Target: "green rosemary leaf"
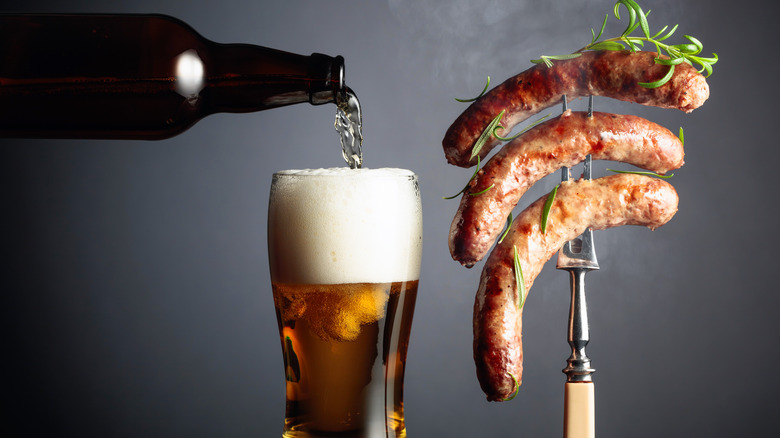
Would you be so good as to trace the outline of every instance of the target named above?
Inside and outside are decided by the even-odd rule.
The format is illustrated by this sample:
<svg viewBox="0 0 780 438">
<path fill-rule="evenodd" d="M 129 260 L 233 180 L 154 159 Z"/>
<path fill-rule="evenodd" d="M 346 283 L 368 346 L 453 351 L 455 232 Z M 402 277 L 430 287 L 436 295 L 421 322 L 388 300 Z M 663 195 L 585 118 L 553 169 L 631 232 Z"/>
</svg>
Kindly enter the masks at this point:
<svg viewBox="0 0 780 438">
<path fill-rule="evenodd" d="M 502 399 L 502 401 L 509 401 L 515 398 L 517 395 L 519 391 L 520 382 L 511 372 L 507 372 L 513 380 L 513 384 L 515 388 L 512 394 L 506 398 Z"/>
<path fill-rule="evenodd" d="M 609 15 L 605 13 L 605 17 L 599 32 L 597 36 L 593 28 L 591 28 L 591 32 L 592 38 L 591 44 L 595 43 L 601 36 L 606 26 L 607 20 Z"/>
<path fill-rule="evenodd" d="M 713 64 L 717 62 L 718 60 L 718 55 L 715 53 L 713 53 L 713 57 L 709 58 L 700 57 L 696 56 L 689 56 L 689 59 L 690 58 L 698 63 L 706 63 Z"/>
<path fill-rule="evenodd" d="M 636 7 L 638 14 L 641 29 L 646 38 L 650 38 L 649 24 L 647 20 L 647 16 L 649 15 L 650 11 L 643 13 L 641 7 L 637 3 L 632 0 L 631 3 Z"/>
<path fill-rule="evenodd" d="M 684 35 L 684 37 L 690 41 L 690 42 L 696 46 L 696 51 L 690 54 L 695 55 L 699 53 L 703 50 L 703 44 L 696 38 L 692 36 L 688 35 Z"/>
<path fill-rule="evenodd" d="M 619 15 L 619 7 L 621 3 L 620 2 L 616 2 L 613 9 L 613 12 L 616 18 L 619 20 L 621 19 Z"/>
<path fill-rule="evenodd" d="M 450 200 L 455 198 L 463 193 L 464 193 L 468 186 L 468 185 L 455 194 L 451 196 L 446 197 L 442 197 L 442 199 L 446 200 Z"/>
<path fill-rule="evenodd" d="M 660 35 L 668 28 L 668 25 L 666 25 L 654 35 L 650 38 L 652 39 L 657 40 Z"/>
<path fill-rule="evenodd" d="M 622 4 L 628 9 L 630 17 L 629 18 L 629 25 L 623 35 L 627 35 L 635 30 L 637 26 L 641 27 L 643 34 L 648 38 L 650 37 L 649 26 L 647 19 L 647 15 L 650 13 L 645 14 L 639 5 L 633 0 L 618 0 L 615 6 L 615 15 L 617 19 L 621 19 L 618 14 L 619 10 L 619 5 Z"/>
<path fill-rule="evenodd" d="M 616 19 L 620 20 L 621 18 L 619 14 L 619 8 L 622 3 L 627 9 L 629 13 L 629 21 L 628 25 L 626 29 L 622 34 L 622 36 L 626 36 L 631 28 L 636 24 L 636 13 L 624 0 L 619 0 L 614 7 L 614 14 Z"/>
<path fill-rule="evenodd" d="M 674 174 L 665 175 L 661 175 L 653 172 L 641 171 L 629 171 L 610 169 L 605 169 L 608 171 L 625 174 L 635 174 L 640 175 L 651 176 L 660 178 L 664 179 L 668 179 L 674 176 Z"/>
<path fill-rule="evenodd" d="M 639 82 L 638 85 L 647 88 L 658 88 L 666 83 L 672 78 L 674 71 L 675 66 L 670 64 L 667 74 L 662 78 L 656 81 L 652 82 Z"/>
<path fill-rule="evenodd" d="M 656 58 L 655 61 L 656 64 L 671 66 L 672 65 L 678 65 L 684 62 L 685 58 L 681 56 L 680 57 L 670 58 Z"/>
<path fill-rule="evenodd" d="M 702 63 L 702 68 L 697 71 L 700 73 L 706 72 L 705 78 L 711 75 L 712 73 L 712 66 L 708 63 Z"/>
<path fill-rule="evenodd" d="M 513 216 L 512 212 L 510 212 L 507 218 L 505 229 L 501 235 L 498 241 L 499 244 L 502 243 L 509 231 L 513 222 Z"/>
<path fill-rule="evenodd" d="M 624 38 L 624 40 L 628 46 L 629 50 L 632 52 L 637 52 L 638 50 L 633 41 L 629 38 Z"/>
<path fill-rule="evenodd" d="M 677 29 L 679 25 L 680 24 L 676 24 L 667 34 L 659 38 L 656 38 L 657 42 L 658 40 L 659 42 L 667 39 L 673 35 Z"/>
<path fill-rule="evenodd" d="M 514 252 L 514 269 L 515 273 L 516 287 L 518 294 L 518 308 L 521 309 L 523 308 L 525 301 L 525 286 L 523 274 L 518 251 L 516 246 L 513 246 Z"/>
<path fill-rule="evenodd" d="M 638 21 L 632 26 L 628 29 L 624 35 L 627 35 L 633 33 L 638 27 L 642 26 L 642 21 L 641 19 Z M 640 17 L 644 16 L 645 18 L 644 23 L 647 23 L 646 18 L 650 13 L 650 11 L 649 11 L 645 14 L 641 14 L 641 8 L 639 8 L 639 12 L 637 12 L 639 18 Z M 649 27 L 648 29 L 648 33 L 645 33 L 645 37 L 649 37 Z M 643 31 L 644 33 L 644 28 L 643 27 Z"/>
<path fill-rule="evenodd" d="M 679 134 L 678 138 L 683 145 L 684 147 L 684 134 L 683 129 L 684 128 L 680 127 Z"/>
<path fill-rule="evenodd" d="M 446 200 L 450 200 L 455 198 L 463 193 L 467 190 L 468 186 L 468 183 L 465 187 L 455 194 L 451 196 L 446 197 L 442 197 L 442 199 Z"/>
<path fill-rule="evenodd" d="M 543 234 L 545 234 L 550 210 L 552 206 L 558 190 L 561 184 L 557 184 L 554 188 L 548 195 L 543 209 L 541 221 L 541 229 Z"/>
<path fill-rule="evenodd" d="M 554 60 L 568 60 L 577 58 L 581 56 L 581 53 L 571 53 L 573 54 L 562 55 L 548 56 L 549 59 Z"/>
<path fill-rule="evenodd" d="M 484 95 L 488 88 L 490 83 L 490 76 L 487 76 L 487 80 L 486 84 L 484 88 L 479 95 L 473 98 L 469 99 L 465 99 L 455 98 L 455 100 L 459 102 L 466 103 L 475 101 Z"/>
<path fill-rule="evenodd" d="M 475 143 L 472 149 L 470 160 L 474 158 L 479 156 L 480 151 L 488 139 L 492 134 L 495 128 L 499 123 L 505 112 L 505 110 L 502 110 L 487 126 L 483 131 L 480 136 Z"/>
<path fill-rule="evenodd" d="M 497 134 L 497 129 L 504 129 L 504 127 L 499 125 L 494 128 L 493 136 L 501 141 L 510 141 L 515 139 L 534 127 L 540 123 L 544 120 L 549 117 L 549 114 L 544 116 L 533 122 L 523 129 L 516 134 L 510 137 L 503 137 Z"/>
<path fill-rule="evenodd" d="M 605 14 L 605 17 L 601 27 L 599 33 L 596 38 L 596 40 L 601 37 L 602 34 L 605 29 L 608 17 L 608 14 Z"/>
<path fill-rule="evenodd" d="M 627 40 L 631 47 L 632 52 L 633 51 L 638 51 L 639 49 L 644 47 L 644 40 L 632 37 L 628 38 L 626 38 L 626 42 Z"/>
<path fill-rule="evenodd" d="M 614 50 L 612 51 L 619 50 L 623 50 L 626 48 L 621 42 L 617 41 L 602 41 L 589 46 L 588 45 L 588 50 Z"/>
<path fill-rule="evenodd" d="M 654 41 L 653 43 L 655 46 L 656 51 L 657 55 L 654 61 L 663 60 L 663 58 L 661 58 L 662 47 L 661 46 L 659 43 Z"/>
<path fill-rule="evenodd" d="M 478 196 L 483 194 L 494 188 L 495 184 L 493 184 L 481 191 L 473 193 L 469 193 L 470 196 Z"/>
<path fill-rule="evenodd" d="M 696 44 L 688 43 L 679 44 L 670 46 L 668 46 L 672 49 L 678 51 L 682 54 L 694 55 L 700 52 L 699 48 Z"/>
<path fill-rule="evenodd" d="M 500 141 L 509 141 L 513 140 L 523 134 L 525 132 L 519 132 L 513 136 L 507 137 L 500 136 L 497 132 L 500 129 L 504 129 L 504 127 L 500 125 L 499 125 L 495 127 L 493 132 L 493 136 Z"/>
<path fill-rule="evenodd" d="M 553 64 L 551 60 L 550 60 L 548 56 L 543 55 L 538 59 L 532 59 L 531 62 L 535 64 L 539 64 L 544 63 L 548 68 L 552 68 Z"/>
<path fill-rule="evenodd" d="M 447 197 L 443 197 L 442 199 L 448 200 L 453 199 L 465 192 L 468 188 L 471 181 L 475 179 L 479 171 L 480 167 L 480 158 L 481 157 L 477 156 L 477 165 L 475 170 L 473 174 L 464 187 L 464 188 L 454 195 Z"/>
<path fill-rule="evenodd" d="M 537 64 L 541 63 L 545 63 L 549 67 L 553 66 L 552 60 L 567 60 L 574 59 L 581 56 L 581 53 L 571 53 L 573 54 L 561 55 L 549 55 L 551 56 L 546 55 L 540 56 L 540 59 L 531 60 L 531 62 Z"/>
</svg>

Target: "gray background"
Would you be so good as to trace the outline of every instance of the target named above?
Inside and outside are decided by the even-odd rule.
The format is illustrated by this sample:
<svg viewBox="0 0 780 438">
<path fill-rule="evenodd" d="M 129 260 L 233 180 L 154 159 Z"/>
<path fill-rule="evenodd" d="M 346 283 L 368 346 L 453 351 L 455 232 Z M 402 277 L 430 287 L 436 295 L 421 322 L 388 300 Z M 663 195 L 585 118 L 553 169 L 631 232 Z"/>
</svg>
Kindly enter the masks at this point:
<svg viewBox="0 0 780 438">
<path fill-rule="evenodd" d="M 268 188 L 272 172 L 282 168 L 343 166 L 333 126 L 335 108 L 300 105 L 256 114 L 211 116 L 176 138 L 159 142 L 0 140 L 0 191 L 3 258 L 0 301 L 0 431 L 4 436 L 157 437 L 279 437 L 284 413 L 283 369 L 268 276 L 265 229 Z M 705 106 L 689 114 L 597 99 L 598 110 L 637 114 L 673 129 L 686 128 L 686 164 L 671 181 L 681 196 L 680 211 L 669 224 L 654 232 L 634 227 L 596 233 L 601 270 L 588 276 L 592 344 L 588 347 L 596 372 L 597 433 L 607 437 L 767 436 L 779 430 L 777 318 L 780 294 L 772 289 L 777 251 L 775 173 L 779 153 L 776 136 L 777 67 L 772 41 L 778 9 L 773 2 L 643 0 L 652 28 L 680 23 L 678 34 L 691 33 L 722 58 L 709 81 L 713 93 Z M 566 274 L 548 264 L 531 291 L 525 311 L 525 376 L 520 395 L 511 403 L 486 403 L 477 383 L 471 356 L 471 309 L 481 266 L 467 271 L 449 258 L 445 237 L 458 202 L 440 199 L 460 189 L 472 172 L 447 165 L 439 144 L 445 130 L 465 106 L 452 99 L 477 94 L 489 74 L 496 83 L 530 66 L 529 60 L 542 54 L 568 53 L 584 45 L 613 4 L 607 0 L 531 2 L 527 0 L 247 1 L 100 1 L 58 2 L 4 0 L 4 11 L 51 12 L 158 12 L 177 16 L 214 41 L 253 43 L 304 54 L 319 52 L 346 57 L 347 81 L 364 106 L 365 163 L 370 167 L 408 167 L 420 175 L 424 207 L 424 260 L 406 379 L 407 426 L 410 436 L 561 436 L 568 285 Z M 556 181 L 548 177 L 522 199 L 520 208 L 550 190 Z M 610 18 L 609 36 L 625 26 Z"/>
</svg>

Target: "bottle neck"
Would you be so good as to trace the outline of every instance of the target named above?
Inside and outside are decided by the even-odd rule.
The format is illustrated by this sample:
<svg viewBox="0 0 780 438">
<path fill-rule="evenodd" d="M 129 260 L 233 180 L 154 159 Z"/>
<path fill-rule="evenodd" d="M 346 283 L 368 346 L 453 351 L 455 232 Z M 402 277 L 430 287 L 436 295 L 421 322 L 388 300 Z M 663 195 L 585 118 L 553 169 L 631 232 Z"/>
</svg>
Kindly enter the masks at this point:
<svg viewBox="0 0 780 438">
<path fill-rule="evenodd" d="M 170 137 L 184 131 L 206 115 L 218 112 L 252 112 L 298 103 L 320 104 L 334 102 L 346 94 L 343 58 L 316 54 L 305 56 L 247 44 L 219 44 L 206 39 L 180 20 L 162 15 L 0 15 L 0 137 L 125 138 L 157 139 Z"/>
<path fill-rule="evenodd" d="M 338 96 L 344 93 L 346 89 L 344 82 L 344 59 L 340 56 L 333 57 L 316 53 L 306 56 L 248 44 L 221 44 L 213 43 L 204 60 L 205 83 L 201 94 L 211 112 L 250 112 L 307 102 L 316 105 L 336 102 Z"/>
</svg>

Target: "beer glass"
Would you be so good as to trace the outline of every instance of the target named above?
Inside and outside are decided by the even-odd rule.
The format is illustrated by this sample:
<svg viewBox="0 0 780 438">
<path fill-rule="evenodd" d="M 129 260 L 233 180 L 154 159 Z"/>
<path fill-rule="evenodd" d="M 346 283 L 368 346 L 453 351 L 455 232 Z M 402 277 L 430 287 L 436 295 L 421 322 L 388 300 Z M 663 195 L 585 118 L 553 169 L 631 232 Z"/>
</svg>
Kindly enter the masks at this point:
<svg viewBox="0 0 780 438">
<path fill-rule="evenodd" d="M 280 172 L 274 173 L 269 201 L 268 238 L 271 280 L 283 354 L 286 385 L 286 411 L 283 437 L 406 437 L 403 402 L 403 381 L 407 350 L 419 278 L 422 243 L 422 219 L 420 194 L 416 174 L 403 169 L 357 169 L 339 168 Z"/>
</svg>

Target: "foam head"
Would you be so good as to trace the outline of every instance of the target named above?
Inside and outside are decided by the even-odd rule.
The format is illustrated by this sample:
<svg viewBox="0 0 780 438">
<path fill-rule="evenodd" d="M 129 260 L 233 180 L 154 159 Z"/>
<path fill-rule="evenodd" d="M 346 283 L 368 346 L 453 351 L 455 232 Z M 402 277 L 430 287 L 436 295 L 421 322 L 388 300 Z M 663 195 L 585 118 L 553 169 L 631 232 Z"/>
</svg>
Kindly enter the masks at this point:
<svg viewBox="0 0 780 438">
<path fill-rule="evenodd" d="M 373 283 L 417 280 L 419 276 L 422 247 L 422 215 L 419 189 L 416 177 L 411 171 L 400 169 L 357 169 L 335 168 L 327 169 L 282 171 L 274 174 L 269 203 L 268 230 L 269 255 L 272 281 L 279 283 L 315 284 Z"/>
</svg>

